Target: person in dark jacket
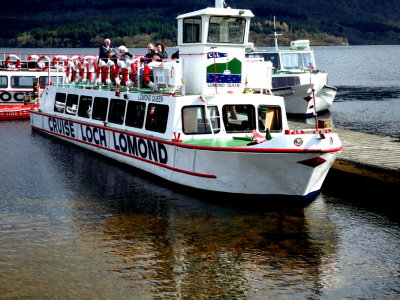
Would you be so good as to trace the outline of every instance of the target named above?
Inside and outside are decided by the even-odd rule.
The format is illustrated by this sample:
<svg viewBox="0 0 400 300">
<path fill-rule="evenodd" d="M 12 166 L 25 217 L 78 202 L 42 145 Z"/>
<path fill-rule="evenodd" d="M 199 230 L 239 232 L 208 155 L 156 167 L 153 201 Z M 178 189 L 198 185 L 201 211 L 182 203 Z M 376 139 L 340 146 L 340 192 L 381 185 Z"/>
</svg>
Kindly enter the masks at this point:
<svg viewBox="0 0 400 300">
<path fill-rule="evenodd" d="M 156 51 L 154 55 L 154 57 L 158 57 L 161 58 L 156 60 L 158 61 L 162 61 L 162 59 L 164 59 L 168 58 L 168 55 L 166 51 L 165 53 L 165 46 L 162 42 L 158 42 L 156 45 Z"/>
<path fill-rule="evenodd" d="M 156 52 L 154 48 L 154 47 L 153 43 L 149 43 L 147 46 L 148 53 L 143 57 L 147 58 L 144 60 L 146 64 L 148 64 L 152 62 L 153 60 L 154 55 Z"/>
<path fill-rule="evenodd" d="M 103 43 L 100 45 L 99 52 L 99 59 L 103 59 L 106 63 L 110 57 L 113 53 L 112 46 L 111 48 L 111 43 L 110 39 L 105 39 Z"/>
</svg>

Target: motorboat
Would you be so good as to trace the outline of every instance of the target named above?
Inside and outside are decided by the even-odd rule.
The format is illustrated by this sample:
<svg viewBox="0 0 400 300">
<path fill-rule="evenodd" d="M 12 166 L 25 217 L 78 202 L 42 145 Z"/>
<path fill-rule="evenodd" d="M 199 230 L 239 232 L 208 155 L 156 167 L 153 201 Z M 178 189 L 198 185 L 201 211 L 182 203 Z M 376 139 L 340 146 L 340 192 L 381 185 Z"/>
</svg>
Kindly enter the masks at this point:
<svg viewBox="0 0 400 300">
<path fill-rule="evenodd" d="M 277 95 L 284 97 L 287 113 L 292 114 L 301 115 L 306 118 L 315 116 L 318 113 L 327 111 L 331 108 L 337 92 L 337 88 L 328 85 L 328 72 L 317 69 L 313 50 L 311 49 L 309 40 L 300 40 L 292 41 L 288 49 L 279 48 L 277 40 L 279 34 L 275 33 L 275 48 L 268 50 L 256 50 L 250 42 L 246 50 L 246 56 L 250 58 L 263 58 L 273 64 L 272 85 L 272 92 Z"/>
<path fill-rule="evenodd" d="M 341 141 L 331 128 L 294 129 L 288 127 L 284 98 L 269 92 L 271 85 L 272 64 L 264 59 L 247 59 L 245 53 L 252 14 L 251 10 L 226 8 L 223 1 L 217 0 L 215 6 L 177 16 L 179 58 L 152 62 L 148 64 L 141 57 L 135 57 L 126 62 L 108 60 L 95 68 L 101 72 L 89 82 L 75 82 L 47 85 L 42 95 L 39 110 L 31 112 L 30 120 L 32 129 L 73 144 L 179 185 L 210 192 L 262 196 L 284 196 L 304 199 L 314 197 L 319 191 L 332 164 L 342 149 Z M 257 88 L 257 92 L 250 92 L 246 87 L 247 82 Z M 266 197 L 272 202 L 275 197 Z"/>
</svg>

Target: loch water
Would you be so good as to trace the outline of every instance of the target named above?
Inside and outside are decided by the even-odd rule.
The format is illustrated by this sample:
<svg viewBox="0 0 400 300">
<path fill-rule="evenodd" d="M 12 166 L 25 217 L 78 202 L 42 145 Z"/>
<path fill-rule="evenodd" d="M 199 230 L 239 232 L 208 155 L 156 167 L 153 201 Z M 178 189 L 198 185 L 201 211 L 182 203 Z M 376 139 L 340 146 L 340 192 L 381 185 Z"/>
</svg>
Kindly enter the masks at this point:
<svg viewBox="0 0 400 300">
<path fill-rule="evenodd" d="M 400 216 L 397 208 L 398 188 L 330 171 L 318 197 L 307 203 L 286 202 L 274 197 L 255 201 L 250 197 L 233 197 L 225 195 L 213 200 L 213 195 L 187 190 L 139 171 L 93 155 L 81 149 L 31 130 L 29 121 L 1 121 L 0 127 L 0 299 L 376 299 L 398 299 L 400 294 Z M 330 113 L 334 126 L 387 136 L 399 136 L 400 67 L 396 57 L 400 46 L 345 47 L 316 47 L 317 66 L 329 72 L 330 84 L 339 88 L 338 96 Z M 75 50 L 69 53 L 93 53 L 94 49 Z M 381 62 L 373 65 L 374 57 Z"/>
</svg>

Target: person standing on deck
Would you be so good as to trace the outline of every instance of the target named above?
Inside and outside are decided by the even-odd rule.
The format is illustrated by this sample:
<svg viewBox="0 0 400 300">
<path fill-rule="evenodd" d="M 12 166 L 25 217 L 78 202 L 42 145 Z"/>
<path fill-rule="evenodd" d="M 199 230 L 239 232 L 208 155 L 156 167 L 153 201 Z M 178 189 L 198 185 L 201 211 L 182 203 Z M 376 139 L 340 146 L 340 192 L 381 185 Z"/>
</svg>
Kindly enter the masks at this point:
<svg viewBox="0 0 400 300">
<path fill-rule="evenodd" d="M 99 60 L 101 59 L 106 62 L 108 61 L 108 57 L 109 58 L 112 56 L 113 52 L 113 50 L 111 46 L 111 42 L 110 39 L 105 39 L 103 43 L 100 45 L 99 52 Z"/>
</svg>

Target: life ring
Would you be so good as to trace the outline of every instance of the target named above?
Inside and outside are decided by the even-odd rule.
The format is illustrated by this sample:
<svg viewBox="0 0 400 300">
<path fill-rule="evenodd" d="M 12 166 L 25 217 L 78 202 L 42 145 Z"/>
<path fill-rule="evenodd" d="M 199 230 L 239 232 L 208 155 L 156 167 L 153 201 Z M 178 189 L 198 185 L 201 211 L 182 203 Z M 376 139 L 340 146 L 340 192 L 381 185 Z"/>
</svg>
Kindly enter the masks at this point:
<svg viewBox="0 0 400 300">
<path fill-rule="evenodd" d="M 150 79 L 150 75 L 151 69 L 146 65 L 144 66 L 143 75 L 143 83 L 149 87 L 149 88 L 153 88 L 155 86 L 153 82 Z"/>
<path fill-rule="evenodd" d="M 96 60 L 92 60 L 91 62 L 86 63 L 87 81 L 88 84 L 95 84 L 98 74 L 98 67 L 97 62 Z"/>
<path fill-rule="evenodd" d="M 107 63 L 107 67 L 109 67 L 109 70 L 110 74 L 109 79 L 111 83 L 109 84 L 107 82 L 107 85 L 110 85 L 113 83 L 116 85 L 120 85 L 119 73 L 120 67 L 117 65 L 111 60 L 110 59 Z"/>
<path fill-rule="evenodd" d="M 21 61 L 19 57 L 13 54 L 12 54 L 6 57 L 5 64 L 6 68 L 12 68 L 12 69 L 20 67 L 21 63 Z"/>
<path fill-rule="evenodd" d="M 51 65 L 56 67 L 56 69 L 60 70 L 64 70 L 64 69 L 68 64 L 68 57 L 64 55 L 56 55 L 52 60 Z"/>
<path fill-rule="evenodd" d="M 40 56 L 37 62 L 38 66 L 38 68 L 43 69 L 41 70 L 45 70 L 49 68 L 51 61 L 51 59 L 47 56 L 41 55 L 43 56 Z"/>
<path fill-rule="evenodd" d="M 109 86 L 111 85 L 110 74 L 110 69 L 108 65 L 108 63 L 101 63 L 101 80 L 102 84 L 105 84 Z"/>
<path fill-rule="evenodd" d="M 75 64 L 71 61 L 70 60 L 66 68 L 65 77 L 65 83 L 69 84 L 73 83 L 76 79 Z"/>
</svg>

